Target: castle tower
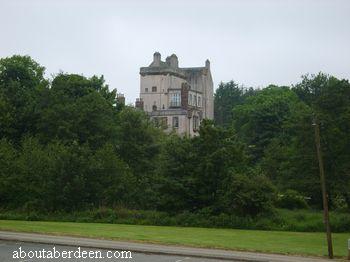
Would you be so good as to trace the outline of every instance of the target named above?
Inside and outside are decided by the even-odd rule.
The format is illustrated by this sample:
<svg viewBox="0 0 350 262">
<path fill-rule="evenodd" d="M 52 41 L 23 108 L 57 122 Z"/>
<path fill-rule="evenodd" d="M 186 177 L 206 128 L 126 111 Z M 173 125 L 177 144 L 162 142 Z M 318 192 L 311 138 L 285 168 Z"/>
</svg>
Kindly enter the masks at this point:
<svg viewBox="0 0 350 262">
<path fill-rule="evenodd" d="M 144 109 L 157 124 L 167 132 L 174 131 L 181 135 L 185 135 L 194 136 L 198 134 L 199 125 L 204 118 L 213 119 L 213 83 L 210 68 L 210 62 L 206 59 L 204 67 L 183 68 L 179 67 L 178 57 L 174 54 L 166 58 L 165 62 L 161 60 L 161 54 L 157 52 L 153 56 L 153 60 L 149 67 L 140 67 L 140 97 L 138 100 L 138 107 Z M 142 106 L 139 104 L 142 100 Z"/>
</svg>

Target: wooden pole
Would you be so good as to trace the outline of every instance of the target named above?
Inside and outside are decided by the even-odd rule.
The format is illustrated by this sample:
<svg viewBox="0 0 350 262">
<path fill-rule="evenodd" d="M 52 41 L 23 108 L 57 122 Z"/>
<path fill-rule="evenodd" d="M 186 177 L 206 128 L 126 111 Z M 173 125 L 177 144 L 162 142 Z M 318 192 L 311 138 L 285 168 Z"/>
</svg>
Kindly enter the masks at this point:
<svg viewBox="0 0 350 262">
<path fill-rule="evenodd" d="M 320 178 L 322 193 L 323 202 L 324 216 L 324 220 L 326 231 L 327 237 L 328 251 L 328 255 L 331 260 L 333 257 L 333 250 L 331 232 L 329 217 L 328 201 L 328 197 L 326 189 L 325 177 L 324 170 L 322 154 L 321 150 L 320 137 L 319 124 L 317 118 L 318 117 L 314 117 L 313 126 L 314 126 L 315 136 L 315 141 L 319 166 Z"/>
</svg>

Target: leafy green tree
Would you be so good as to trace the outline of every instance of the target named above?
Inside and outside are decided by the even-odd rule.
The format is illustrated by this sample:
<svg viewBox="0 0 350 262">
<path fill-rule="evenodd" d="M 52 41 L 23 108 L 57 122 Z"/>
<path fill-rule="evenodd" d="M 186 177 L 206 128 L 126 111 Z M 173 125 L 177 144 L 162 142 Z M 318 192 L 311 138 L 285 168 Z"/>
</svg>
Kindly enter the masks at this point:
<svg viewBox="0 0 350 262">
<path fill-rule="evenodd" d="M 258 174 L 252 174 L 246 175 L 238 174 L 233 172 L 228 176 L 226 177 L 222 195 L 222 202 L 221 202 L 224 207 L 224 211 L 228 213 L 232 213 L 241 215 L 245 215 L 256 216 L 259 214 L 269 212 L 272 210 L 274 202 L 276 195 L 275 188 L 270 181 L 264 175 Z"/>
<path fill-rule="evenodd" d="M 215 207 L 218 203 L 220 189 L 222 188 L 225 179 L 230 171 L 234 170 L 238 172 L 244 172 L 247 170 L 248 160 L 243 144 L 238 140 L 233 130 L 215 127 L 212 122 L 208 120 L 204 120 L 200 126 L 199 135 L 193 139 L 193 145 L 197 156 L 197 163 L 195 179 L 196 186 L 195 197 L 198 209 L 207 206 L 211 206 L 215 211 Z"/>
<path fill-rule="evenodd" d="M 16 55 L 14 56 L 0 59 L 0 106 L 1 110 L 0 115 L 1 122 L 0 127 L 0 136 L 13 140 L 18 144 L 23 134 L 35 134 L 35 126 L 37 118 L 35 108 L 38 102 L 37 99 L 41 91 L 48 87 L 48 82 L 44 77 L 44 72 L 45 68 L 40 65 L 28 56 L 20 56 Z"/>
<path fill-rule="evenodd" d="M 40 86 L 46 86 L 48 81 L 44 79 L 45 68 L 41 66 L 31 58 L 29 56 L 25 56 L 13 55 L 15 56 L 0 59 L 0 85 L 3 87 L 7 85 L 12 82 L 16 82 L 20 84 L 23 89 L 34 89 Z"/>
<path fill-rule="evenodd" d="M 14 137 L 16 133 L 15 116 L 15 111 L 13 107 L 8 100 L 4 93 L 0 91 L 0 137 L 14 138 L 12 137 Z"/>
<path fill-rule="evenodd" d="M 160 196 L 159 208 L 166 211 L 173 212 L 188 210 L 194 211 L 207 210 L 217 214 L 223 212 L 244 215 L 256 215 L 262 212 L 270 211 L 275 194 L 273 188 L 267 178 L 262 176 L 251 176 L 252 170 L 248 165 L 249 160 L 245 152 L 244 146 L 237 138 L 233 130 L 215 127 L 211 121 L 204 120 L 201 125 L 199 133 L 200 135 L 192 139 L 175 137 L 169 137 L 165 144 L 160 163 L 160 178 L 159 182 L 160 186 L 159 190 Z M 257 186 L 256 180 L 260 181 Z M 244 182 L 244 186 L 240 185 Z"/>
<path fill-rule="evenodd" d="M 331 202 L 333 197 L 340 196 L 344 198 L 350 209 L 350 164 L 348 160 L 350 156 L 350 137 L 349 133 L 350 127 L 350 85 L 348 81 L 344 79 L 340 80 L 334 77 L 319 73 L 318 75 L 304 76 L 301 82 L 293 87 L 293 91 L 311 108 L 312 114 L 316 116 L 320 122 L 321 136 L 321 140 L 327 183 L 330 190 Z M 308 137 L 303 137 L 299 140 L 308 141 Z M 315 154 L 314 147 L 313 145 L 313 154 Z"/>
<path fill-rule="evenodd" d="M 92 150 L 86 145 L 65 145 L 57 141 L 44 145 L 40 144 L 38 139 L 28 137 L 23 140 L 20 148 L 16 150 L 10 143 L 3 139 L 0 143 L 0 162 L 1 170 L 0 174 L 1 180 L 0 186 L 1 206 L 9 208 L 21 208 L 28 211 L 57 211 L 64 210 L 69 211 L 97 207 L 102 205 L 109 206 L 121 205 L 133 207 L 133 199 L 135 180 L 128 166 L 118 158 L 112 145 L 107 144 L 97 150 Z"/>
<path fill-rule="evenodd" d="M 43 142 L 47 142 L 53 139 L 57 139 L 68 142 L 87 143 L 93 147 L 97 148 L 108 142 L 116 143 L 117 121 L 117 113 L 115 95 L 115 90 L 108 94 L 107 87 L 103 83 L 103 78 L 93 77 L 89 79 L 79 75 L 72 75 L 60 74 L 53 80 L 50 92 L 46 92 L 41 97 L 42 104 L 37 108 L 40 116 L 37 126 L 39 136 Z"/>
<path fill-rule="evenodd" d="M 24 185 L 21 202 L 21 206 L 30 211 L 47 210 L 51 211 L 62 210 L 76 210 L 84 207 L 86 201 L 88 190 L 86 186 L 86 170 L 88 166 L 88 157 L 90 153 L 88 147 L 70 146 L 66 146 L 59 143 L 55 143 L 45 146 L 40 144 L 38 140 L 34 138 L 28 137 L 23 142 L 18 159 L 18 163 L 20 170 L 18 174 L 21 180 L 21 184 Z"/>
<path fill-rule="evenodd" d="M 317 207 L 321 202 L 318 166 L 315 151 L 313 128 L 311 124 L 313 115 L 317 116 L 321 124 L 322 147 L 330 198 L 335 207 L 344 209 L 344 202 L 350 207 L 350 164 L 348 160 L 350 155 L 350 83 L 324 74 L 303 77 L 301 82 L 291 88 L 286 87 L 270 86 L 261 90 L 246 89 L 232 82 L 221 83 L 215 94 L 215 123 L 205 119 L 200 126 L 199 135 L 193 138 L 167 135 L 151 121 L 147 114 L 134 108 L 118 104 L 115 90 L 110 90 L 103 77 L 94 76 L 89 78 L 80 75 L 60 73 L 53 78 L 51 82 L 44 78 L 44 68 L 27 56 L 14 56 L 0 60 L 0 208 L 51 212 L 81 210 L 104 206 L 109 207 L 121 206 L 134 209 L 161 210 L 172 213 L 189 211 L 210 214 L 232 214 L 255 216 L 270 211 L 276 196 L 275 186 L 289 197 L 284 206 L 293 207 L 295 200 L 302 196 L 310 197 L 310 204 Z"/>
<path fill-rule="evenodd" d="M 137 205 L 134 200 L 136 184 L 136 180 L 128 165 L 120 159 L 116 153 L 115 147 L 111 144 L 106 144 L 91 155 L 89 163 L 89 170 L 87 176 L 87 187 L 90 188 L 89 193 L 89 202 L 94 203 L 95 206 L 116 206 L 133 207 Z"/>
<path fill-rule="evenodd" d="M 175 212 L 187 210 L 191 210 L 195 207 L 196 203 L 194 203 L 195 185 L 195 174 L 197 171 L 197 156 L 195 153 L 191 139 L 187 137 L 182 138 L 176 135 L 170 135 L 164 142 L 160 156 L 159 162 L 160 164 L 157 169 L 158 173 L 158 178 L 156 181 L 158 196 L 157 208 L 164 211 Z"/>
<path fill-rule="evenodd" d="M 297 96 L 287 87 L 269 86 L 253 96 L 247 98 L 244 104 L 237 106 L 233 109 L 233 124 L 240 138 L 247 144 L 256 160 L 260 159 L 263 155 L 264 150 L 275 137 L 280 137 L 285 139 L 289 139 L 289 131 L 286 127 L 287 121 L 299 110 L 303 108 L 303 104 L 299 100 Z"/>
<path fill-rule="evenodd" d="M 240 105 L 244 102 L 247 97 L 254 95 L 258 91 L 251 88 L 248 89 L 244 87 L 239 85 L 233 81 L 225 83 L 221 82 L 215 92 L 214 97 L 214 116 L 215 124 L 226 127 L 230 126 L 232 123 L 232 110 L 235 106 Z"/>
<path fill-rule="evenodd" d="M 17 202 L 17 199 L 20 195 L 20 190 L 24 185 L 18 179 L 16 175 L 18 171 L 17 162 L 18 154 L 12 143 L 10 143 L 7 139 L 3 138 L 0 141 L 0 208 L 5 206 L 14 208 L 17 207 L 13 204 Z"/>
<path fill-rule="evenodd" d="M 120 157 L 131 169 L 136 178 L 137 196 L 134 197 L 141 208 L 155 208 L 156 192 L 154 188 L 154 175 L 164 133 L 159 129 L 155 127 L 147 115 L 142 111 L 129 107 L 125 107 L 118 115 L 117 144 L 117 152 Z"/>
</svg>

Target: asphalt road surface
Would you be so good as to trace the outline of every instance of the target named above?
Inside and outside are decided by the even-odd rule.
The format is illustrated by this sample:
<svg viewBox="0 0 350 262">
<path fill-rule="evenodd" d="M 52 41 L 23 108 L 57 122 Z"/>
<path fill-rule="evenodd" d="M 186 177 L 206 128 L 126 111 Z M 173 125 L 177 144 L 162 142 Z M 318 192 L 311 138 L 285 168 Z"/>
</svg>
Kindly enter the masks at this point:
<svg viewBox="0 0 350 262">
<path fill-rule="evenodd" d="M 13 258 L 14 253 L 16 250 L 19 254 L 19 248 L 27 254 L 25 255 L 31 255 L 28 251 L 39 251 L 43 250 L 49 251 L 53 251 L 53 246 L 61 255 L 63 251 L 70 251 L 74 252 L 78 250 L 78 247 L 46 245 L 47 244 L 27 243 L 22 242 L 2 241 L 0 239 L 0 262 L 45 262 L 49 261 L 62 262 L 113 262 L 121 261 L 126 262 L 126 261 L 135 262 L 208 262 L 223 261 L 225 260 L 209 259 L 188 257 L 146 254 L 131 252 L 132 258 L 123 259 L 111 258 L 73 258 L 73 254 L 71 259 L 65 258 L 47 259 L 29 258 L 28 256 L 24 258 Z M 108 250 L 85 248 L 80 248 L 81 255 L 83 251 L 89 252 L 90 251 L 101 251 L 101 255 L 106 257 Z M 125 252 L 124 257 L 128 255 Z M 110 253 L 108 255 L 114 255 Z M 116 256 L 119 254 L 117 252 Z"/>
</svg>

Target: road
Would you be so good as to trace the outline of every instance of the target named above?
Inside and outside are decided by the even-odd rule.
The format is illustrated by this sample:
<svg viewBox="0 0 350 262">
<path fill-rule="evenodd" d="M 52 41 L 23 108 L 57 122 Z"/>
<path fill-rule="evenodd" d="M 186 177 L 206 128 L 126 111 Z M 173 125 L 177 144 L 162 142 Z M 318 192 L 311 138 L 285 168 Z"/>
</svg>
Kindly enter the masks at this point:
<svg viewBox="0 0 350 262">
<path fill-rule="evenodd" d="M 122 241 L 99 239 L 65 236 L 49 235 L 43 234 L 0 231 L 0 261 L 18 261 L 23 262 L 46 261 L 77 261 L 81 262 L 90 261 L 143 261 L 158 262 L 162 261 L 185 262 L 197 262 L 201 261 L 205 262 L 224 261 L 230 260 L 231 261 L 268 262 L 319 262 L 323 261 L 328 262 L 329 260 L 322 258 L 294 256 L 237 251 L 233 251 L 217 249 L 200 248 L 168 245 L 150 244 L 146 243 Z M 29 251 L 31 247 L 35 250 L 42 250 L 44 247 L 53 249 L 54 245 L 58 251 L 76 251 L 78 247 L 86 251 L 96 250 L 123 251 L 132 251 L 132 259 L 94 259 L 90 260 L 81 258 L 76 260 L 71 259 L 31 260 L 22 259 L 12 260 L 12 253 L 21 247 Z"/>
<path fill-rule="evenodd" d="M 98 258 L 90 259 L 89 258 L 83 259 L 84 258 L 77 259 L 73 258 L 69 259 L 32 259 L 26 258 L 20 259 L 13 258 L 14 251 L 19 251 L 19 248 L 26 252 L 45 249 L 47 251 L 53 250 L 54 245 L 41 244 L 35 243 L 29 243 L 9 241 L 0 241 L 0 262 L 43 262 L 52 261 L 59 262 L 63 261 L 68 262 L 93 262 L 114 262 L 119 261 L 142 262 L 208 262 L 223 261 L 223 260 L 186 257 L 177 256 L 161 255 L 146 254 L 131 252 L 132 259 L 118 259 L 114 258 L 108 259 L 109 258 L 102 259 Z M 57 246 L 56 244 L 55 249 L 62 254 L 62 251 L 77 251 L 77 247 L 65 246 Z M 107 255 L 106 254 L 107 250 L 86 248 L 81 248 L 81 252 L 84 251 L 100 251 L 103 256 Z"/>
</svg>

